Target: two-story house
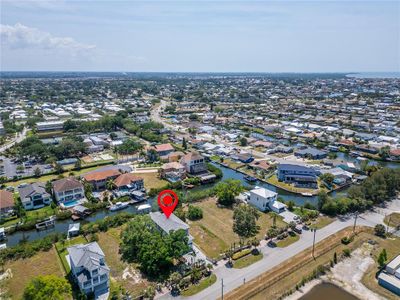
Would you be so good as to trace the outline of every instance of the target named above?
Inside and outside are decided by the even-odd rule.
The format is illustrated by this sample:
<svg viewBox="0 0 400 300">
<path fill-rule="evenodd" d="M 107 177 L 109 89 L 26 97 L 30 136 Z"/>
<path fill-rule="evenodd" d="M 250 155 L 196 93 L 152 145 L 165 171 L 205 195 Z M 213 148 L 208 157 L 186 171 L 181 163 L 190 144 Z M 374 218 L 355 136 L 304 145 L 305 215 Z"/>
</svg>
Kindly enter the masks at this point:
<svg viewBox="0 0 400 300">
<path fill-rule="evenodd" d="M 249 191 L 249 195 L 248 204 L 254 206 L 258 209 L 262 211 L 266 211 L 271 210 L 277 213 L 282 213 L 285 209 L 286 205 L 276 200 L 278 195 L 277 193 L 267 189 L 261 187 L 257 187 Z"/>
<path fill-rule="evenodd" d="M 68 254 L 66 257 L 71 269 L 72 276 L 78 285 L 81 291 L 87 294 L 94 294 L 95 299 L 109 291 L 109 280 L 110 270 L 105 261 L 105 255 L 97 242 L 91 242 L 93 243 L 75 245 L 67 248 Z"/>
<path fill-rule="evenodd" d="M 139 191 L 143 189 L 144 187 L 144 182 L 143 178 L 135 175 L 131 173 L 125 173 L 118 176 L 118 177 L 114 179 L 113 184 L 115 188 L 114 192 L 116 195 L 118 197 L 130 194 L 134 191 Z"/>
<path fill-rule="evenodd" d="M 114 169 L 107 169 L 109 170 L 98 171 L 94 171 L 87 173 L 86 174 L 82 176 L 84 180 L 92 185 L 94 190 L 98 191 L 106 188 L 107 182 L 111 180 L 112 181 L 116 179 L 117 177 L 121 175 L 121 171 Z"/>
<path fill-rule="evenodd" d="M 65 208 L 69 208 L 81 204 L 86 201 L 84 191 L 84 187 L 82 183 L 73 177 L 67 177 L 69 178 L 64 178 L 53 182 L 52 185 L 54 196 L 58 204 Z"/>
<path fill-rule="evenodd" d="M 18 189 L 21 201 L 25 209 L 28 210 L 38 209 L 51 204 L 52 199 L 50 194 L 46 192 L 45 184 L 40 182 L 35 182 L 19 188 Z"/>
<path fill-rule="evenodd" d="M 313 188 L 317 188 L 317 175 L 315 170 L 311 168 L 302 165 L 292 164 L 278 164 L 278 180 L 288 183 L 293 183 L 296 187 Z"/>
<path fill-rule="evenodd" d="M 207 166 L 204 158 L 199 153 L 195 152 L 190 152 L 181 158 L 181 164 L 186 167 L 186 172 L 192 175 L 200 174 L 206 172 L 207 172 Z"/>
</svg>

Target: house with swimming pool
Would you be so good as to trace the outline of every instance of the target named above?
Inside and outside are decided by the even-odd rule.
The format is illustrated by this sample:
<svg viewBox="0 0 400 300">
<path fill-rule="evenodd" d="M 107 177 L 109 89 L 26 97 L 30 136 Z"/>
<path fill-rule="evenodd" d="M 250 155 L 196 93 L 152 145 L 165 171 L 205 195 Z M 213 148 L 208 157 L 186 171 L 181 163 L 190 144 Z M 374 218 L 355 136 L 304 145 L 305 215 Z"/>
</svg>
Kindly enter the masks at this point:
<svg viewBox="0 0 400 300">
<path fill-rule="evenodd" d="M 78 180 L 73 177 L 67 177 L 69 178 L 64 178 L 53 182 L 52 185 L 54 196 L 58 204 L 63 208 L 70 208 L 83 203 L 86 201 L 83 184 Z"/>
</svg>

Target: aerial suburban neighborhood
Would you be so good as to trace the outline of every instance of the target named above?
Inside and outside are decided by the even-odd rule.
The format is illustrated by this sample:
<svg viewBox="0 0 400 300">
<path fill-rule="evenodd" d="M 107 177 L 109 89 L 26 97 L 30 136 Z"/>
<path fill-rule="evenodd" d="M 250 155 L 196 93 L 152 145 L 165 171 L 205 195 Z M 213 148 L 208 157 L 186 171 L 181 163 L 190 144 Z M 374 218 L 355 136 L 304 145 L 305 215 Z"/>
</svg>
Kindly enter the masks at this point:
<svg viewBox="0 0 400 300">
<path fill-rule="evenodd" d="M 0 101 L 1 128 L 0 255 L 2 265 L 1 298 L 26 298 L 32 285 L 57 284 L 66 298 L 87 299 L 218 299 L 259 299 L 266 293 L 276 300 L 302 293 L 303 288 L 322 281 L 331 282 L 347 290 L 353 285 L 358 287 L 354 293 L 361 299 L 376 299 L 372 296 L 395 300 L 399 296 L 400 248 L 400 106 L 399 79 L 373 79 L 334 74 L 308 74 L 300 79 L 294 75 L 187 75 L 159 74 L 149 78 L 134 74 L 95 74 L 91 77 L 77 76 L 54 77 L 51 73 L 4 73 Z M 162 190 L 174 190 L 179 198 L 178 205 L 169 217 L 159 210 L 156 197 Z M 350 284 L 345 273 L 359 264 L 367 265 Z M 36 264 L 35 268 L 26 271 L 25 264 Z"/>
</svg>

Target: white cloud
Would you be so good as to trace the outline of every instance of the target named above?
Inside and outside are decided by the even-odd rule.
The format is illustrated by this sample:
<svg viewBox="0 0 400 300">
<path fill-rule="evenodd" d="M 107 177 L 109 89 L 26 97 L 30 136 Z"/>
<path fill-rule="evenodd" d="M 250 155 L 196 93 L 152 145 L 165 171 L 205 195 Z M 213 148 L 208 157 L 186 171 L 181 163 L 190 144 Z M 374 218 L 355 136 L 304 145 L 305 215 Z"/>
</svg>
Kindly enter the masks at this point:
<svg viewBox="0 0 400 300">
<path fill-rule="evenodd" d="M 40 31 L 39 29 L 30 27 L 18 23 L 13 26 L 0 24 L 0 39 L 2 45 L 15 49 L 25 49 L 29 48 L 42 49 L 52 51 L 67 51 L 72 55 L 83 54 L 95 48 L 97 46 L 77 42 L 77 41 L 70 37 L 57 37 L 48 32 Z"/>
</svg>

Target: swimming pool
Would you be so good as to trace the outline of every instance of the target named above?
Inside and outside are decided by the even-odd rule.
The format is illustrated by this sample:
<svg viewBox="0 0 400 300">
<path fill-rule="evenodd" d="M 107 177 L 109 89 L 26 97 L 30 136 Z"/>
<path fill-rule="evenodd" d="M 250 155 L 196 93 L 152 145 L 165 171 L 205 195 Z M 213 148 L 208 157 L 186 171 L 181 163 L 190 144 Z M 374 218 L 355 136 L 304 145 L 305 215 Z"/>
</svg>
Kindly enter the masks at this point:
<svg viewBox="0 0 400 300">
<path fill-rule="evenodd" d="M 79 204 L 79 201 L 75 200 L 71 200 L 73 201 L 68 201 L 63 203 L 63 205 L 66 209 L 67 208 L 73 207 Z"/>
</svg>

